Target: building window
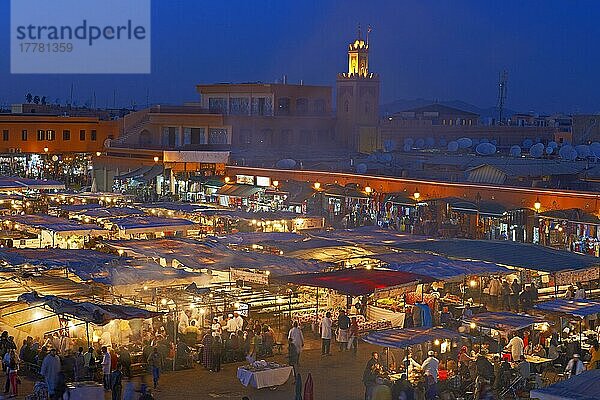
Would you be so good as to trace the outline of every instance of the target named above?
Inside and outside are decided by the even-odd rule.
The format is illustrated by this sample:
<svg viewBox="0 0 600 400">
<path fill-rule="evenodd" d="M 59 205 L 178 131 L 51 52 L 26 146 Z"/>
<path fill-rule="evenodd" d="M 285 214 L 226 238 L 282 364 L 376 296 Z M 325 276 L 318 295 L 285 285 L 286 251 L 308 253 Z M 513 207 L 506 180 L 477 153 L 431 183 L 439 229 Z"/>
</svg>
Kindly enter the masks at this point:
<svg viewBox="0 0 600 400">
<path fill-rule="evenodd" d="M 56 136 L 56 135 L 54 130 L 47 130 L 46 133 L 46 140 L 50 141 L 54 141 Z"/>
<path fill-rule="evenodd" d="M 248 115 L 250 110 L 250 102 L 249 98 L 245 97 L 231 97 L 230 100 L 230 115 Z"/>
<path fill-rule="evenodd" d="M 314 103 L 314 113 L 318 115 L 321 115 L 325 113 L 325 100 L 321 99 L 317 99 Z"/>
<path fill-rule="evenodd" d="M 91 139 L 92 141 L 96 141 L 97 139 L 97 131 L 95 130 L 91 130 Z"/>
<path fill-rule="evenodd" d="M 205 129 L 203 128 L 191 128 L 190 135 L 190 140 L 191 144 L 205 144 L 206 142 L 205 133 Z"/>
<path fill-rule="evenodd" d="M 227 98 L 220 98 L 214 97 L 216 98 L 209 98 L 209 111 L 213 113 L 227 114 L 228 105 L 227 102 Z"/>
<path fill-rule="evenodd" d="M 349 111 L 349 102 L 347 99 L 344 103 L 344 109 L 347 114 Z"/>
<path fill-rule="evenodd" d="M 278 115 L 289 115 L 290 111 L 290 98 L 284 97 L 280 98 L 278 98 L 277 103 L 277 107 Z"/>
<path fill-rule="evenodd" d="M 8 141 L 9 139 L 9 130 L 3 130 L 2 135 L 3 141 Z"/>
<path fill-rule="evenodd" d="M 86 139 L 86 131 L 84 130 L 80 130 L 79 136 L 80 140 L 81 141 L 85 141 Z"/>
<path fill-rule="evenodd" d="M 70 130 L 63 130 L 63 141 L 69 141 L 71 137 L 70 132 Z"/>
<path fill-rule="evenodd" d="M 39 141 L 43 141 L 45 138 L 45 131 L 43 130 L 38 130 L 37 133 L 37 140 Z"/>
<path fill-rule="evenodd" d="M 364 107 L 365 114 L 369 114 L 370 112 L 370 102 L 366 101 L 368 102 L 365 102 L 365 109 Z"/>
<path fill-rule="evenodd" d="M 28 139 L 28 131 L 26 130 L 22 130 L 22 141 L 27 141 Z"/>
<path fill-rule="evenodd" d="M 299 115 L 304 115 L 308 113 L 308 99 L 304 98 L 298 98 L 296 101 L 296 114 Z"/>
<path fill-rule="evenodd" d="M 210 128 L 209 131 L 208 140 L 208 144 L 228 144 L 228 134 L 227 129 L 223 128 Z"/>
</svg>

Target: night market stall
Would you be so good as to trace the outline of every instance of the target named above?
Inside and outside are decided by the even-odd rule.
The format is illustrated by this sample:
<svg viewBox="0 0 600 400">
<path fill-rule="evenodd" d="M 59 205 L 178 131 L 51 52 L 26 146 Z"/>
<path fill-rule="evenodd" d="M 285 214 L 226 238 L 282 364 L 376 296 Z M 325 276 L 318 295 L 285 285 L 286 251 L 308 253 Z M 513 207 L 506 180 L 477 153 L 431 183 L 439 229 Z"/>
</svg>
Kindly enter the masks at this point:
<svg viewBox="0 0 600 400">
<path fill-rule="evenodd" d="M 600 382 L 600 369 L 596 369 L 587 371 L 561 382 L 539 389 L 531 390 L 529 398 L 539 400 L 600 400 L 600 390 L 598 390 L 598 382 Z"/>
</svg>

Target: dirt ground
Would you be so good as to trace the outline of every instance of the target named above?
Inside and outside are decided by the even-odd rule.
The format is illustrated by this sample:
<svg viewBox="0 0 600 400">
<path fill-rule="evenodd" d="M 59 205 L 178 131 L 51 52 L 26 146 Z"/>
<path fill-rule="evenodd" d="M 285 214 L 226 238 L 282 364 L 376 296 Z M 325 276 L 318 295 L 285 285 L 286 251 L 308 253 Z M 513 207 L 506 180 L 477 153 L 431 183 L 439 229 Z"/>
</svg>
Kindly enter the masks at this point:
<svg viewBox="0 0 600 400">
<path fill-rule="evenodd" d="M 210 372 L 197 364 L 194 369 L 172 372 L 166 372 L 161 376 L 159 390 L 153 393 L 156 400 L 204 399 L 241 400 L 243 396 L 248 396 L 250 400 L 293 400 L 295 396 L 295 388 L 291 378 L 286 384 L 273 390 L 269 389 L 258 389 L 244 387 L 236 377 L 237 368 L 244 363 L 223 364 L 222 369 L 219 373 Z M 353 356 L 350 351 L 340 352 L 337 346 L 332 342 L 332 356 L 321 357 L 320 340 L 307 338 L 307 344 L 301 356 L 299 372 L 304 380 L 310 372 L 314 383 L 314 398 L 320 400 L 333 400 L 337 399 L 352 400 L 364 400 L 364 388 L 362 384 L 362 375 L 364 366 L 370 357 L 370 353 L 378 349 L 364 342 L 360 343 L 357 355 Z M 19 399 L 32 392 L 32 383 L 23 378 Z M 279 362 L 286 362 L 285 349 L 284 353 L 268 359 Z M 133 378 L 138 386 L 142 379 L 151 384 L 152 376 L 146 376 L 142 378 Z M 110 393 L 106 393 L 106 399 L 110 399 Z"/>
</svg>

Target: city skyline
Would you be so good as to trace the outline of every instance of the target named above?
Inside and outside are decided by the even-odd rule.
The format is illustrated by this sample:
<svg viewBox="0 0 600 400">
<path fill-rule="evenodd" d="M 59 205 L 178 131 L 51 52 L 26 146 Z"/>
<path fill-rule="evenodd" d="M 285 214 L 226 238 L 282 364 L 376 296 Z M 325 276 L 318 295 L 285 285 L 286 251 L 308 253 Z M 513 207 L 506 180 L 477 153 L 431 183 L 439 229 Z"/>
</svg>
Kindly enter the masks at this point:
<svg viewBox="0 0 600 400">
<path fill-rule="evenodd" d="M 197 101 L 194 85 L 202 83 L 259 81 L 271 83 L 287 74 L 287 82 L 334 86 L 336 74 L 344 70 L 346 44 L 356 37 L 357 24 L 362 23 L 363 36 L 368 24 L 374 26 L 371 34 L 371 70 L 381 75 L 381 105 L 401 99 L 425 98 L 443 101 L 460 100 L 482 107 L 492 106 L 496 103 L 498 73 L 506 68 L 509 74 L 507 107 L 517 111 L 560 112 L 597 112 L 600 96 L 592 89 L 600 83 L 600 78 L 593 73 L 600 64 L 600 57 L 593 53 L 593 38 L 600 28 L 593 25 L 593 9 L 600 6 L 591 2 L 579 2 L 575 8 L 564 2 L 545 2 L 542 9 L 535 3 L 505 2 L 501 5 L 481 4 L 472 1 L 448 2 L 407 2 L 392 5 L 380 1 L 365 7 L 359 2 L 351 2 L 341 9 L 332 2 L 309 1 L 291 6 L 287 3 L 261 3 L 257 6 L 236 2 L 206 6 L 185 1 L 163 3 L 154 1 L 152 13 L 152 73 L 148 75 L 10 75 L 8 57 L 0 61 L 0 78 L 4 87 L 0 100 L 3 105 L 22 101 L 28 92 L 46 97 L 51 101 L 68 102 L 72 84 L 74 88 L 74 101 L 81 105 L 87 103 L 102 107 L 115 105 L 144 107 L 146 103 L 180 104 L 187 101 Z M 0 11 L 8 25 L 9 1 L 1 1 Z M 0 32 L 0 42 L 8 44 L 8 31 Z"/>
</svg>

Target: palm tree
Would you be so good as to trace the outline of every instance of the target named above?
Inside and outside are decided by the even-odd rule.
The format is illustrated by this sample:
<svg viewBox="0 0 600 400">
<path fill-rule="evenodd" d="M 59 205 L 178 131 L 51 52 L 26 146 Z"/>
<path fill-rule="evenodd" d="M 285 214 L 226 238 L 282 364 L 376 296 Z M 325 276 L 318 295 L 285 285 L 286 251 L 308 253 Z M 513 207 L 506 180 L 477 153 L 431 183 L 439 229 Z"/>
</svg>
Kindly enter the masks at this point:
<svg viewBox="0 0 600 400">
<path fill-rule="evenodd" d="M 33 96 L 31 95 L 33 94 L 29 93 L 26 95 L 26 99 L 27 103 L 31 103 L 32 101 Z"/>
<path fill-rule="evenodd" d="M 37 95 L 35 95 L 33 99 L 33 103 L 35 104 L 39 104 L 40 102 L 40 97 Z"/>
</svg>

